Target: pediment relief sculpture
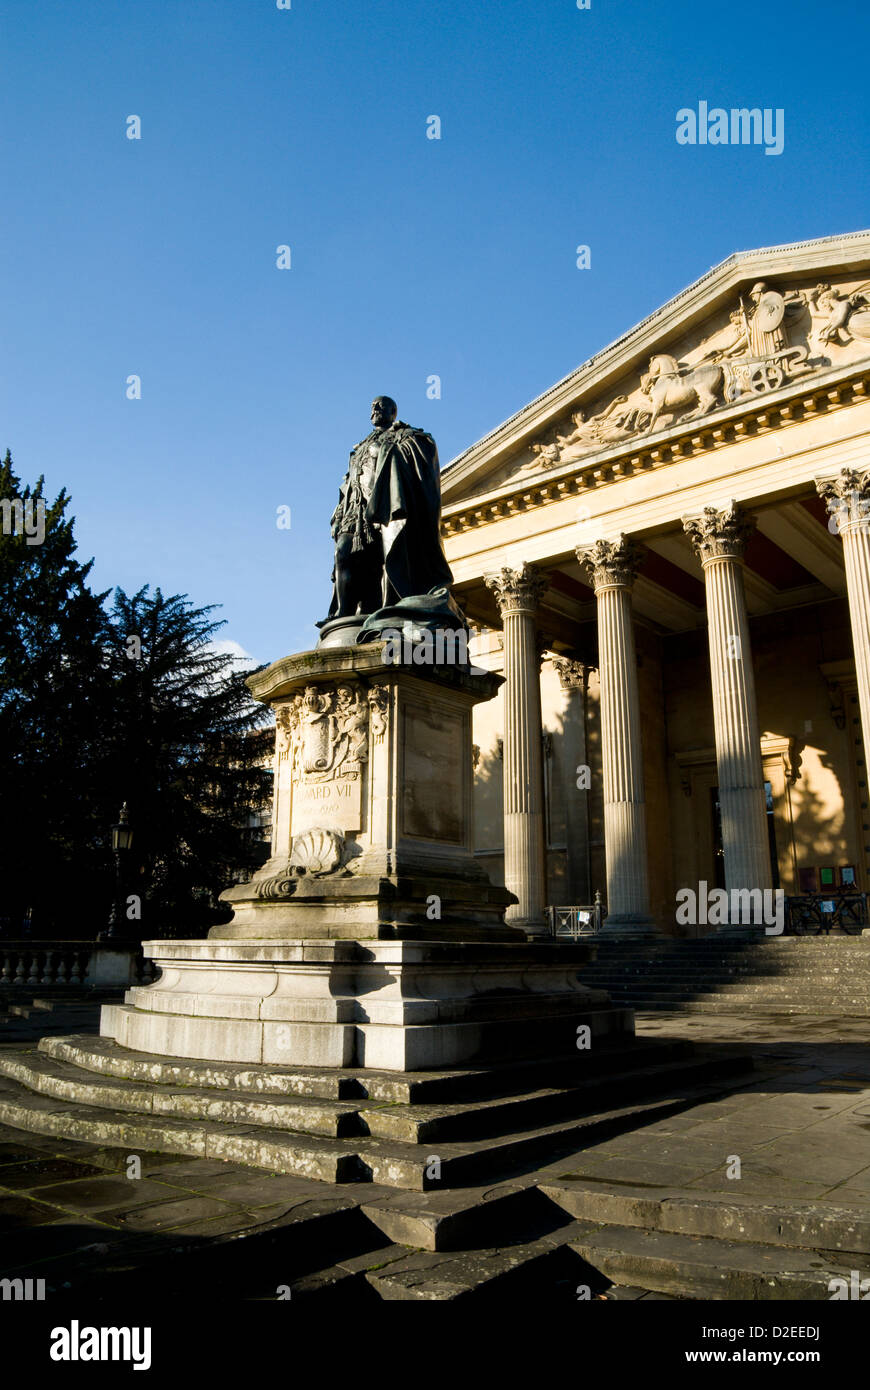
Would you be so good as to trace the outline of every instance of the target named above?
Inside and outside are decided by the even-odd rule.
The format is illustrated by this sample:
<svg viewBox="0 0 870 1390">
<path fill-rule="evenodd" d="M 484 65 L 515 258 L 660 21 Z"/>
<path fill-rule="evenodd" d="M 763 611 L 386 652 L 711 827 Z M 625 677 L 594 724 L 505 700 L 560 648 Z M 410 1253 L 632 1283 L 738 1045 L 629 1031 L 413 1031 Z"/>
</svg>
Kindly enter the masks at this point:
<svg viewBox="0 0 870 1390">
<path fill-rule="evenodd" d="M 757 281 L 732 309 L 726 324 L 685 349 L 684 358 L 661 351 L 652 356 L 637 385 L 617 394 L 599 410 L 575 409 L 568 427 L 563 423 L 546 438 L 531 445 L 531 456 L 518 471 L 513 464 L 507 475 L 535 473 L 569 464 L 589 454 L 710 413 L 716 409 L 777 390 L 792 380 L 841 362 L 870 356 L 870 281 L 852 288 L 822 282 L 804 289 L 781 291 L 763 281 Z"/>
</svg>

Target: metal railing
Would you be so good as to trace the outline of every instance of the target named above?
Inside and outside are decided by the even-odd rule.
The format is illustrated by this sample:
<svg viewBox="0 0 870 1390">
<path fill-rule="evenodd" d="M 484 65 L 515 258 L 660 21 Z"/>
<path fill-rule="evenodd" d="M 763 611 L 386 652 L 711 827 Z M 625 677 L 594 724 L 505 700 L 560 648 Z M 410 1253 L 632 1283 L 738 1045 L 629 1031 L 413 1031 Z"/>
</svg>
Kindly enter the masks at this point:
<svg viewBox="0 0 870 1390">
<path fill-rule="evenodd" d="M 850 935 L 860 935 L 868 924 L 868 911 L 867 894 L 838 888 L 825 893 L 790 896 L 786 898 L 786 913 L 785 932 L 792 935 L 829 934 L 833 931 L 841 931 Z"/>
<path fill-rule="evenodd" d="M 601 930 L 604 917 L 604 909 L 600 892 L 596 892 L 594 904 L 563 906 L 548 906 L 546 910 L 549 933 L 551 937 L 574 939 L 598 934 Z"/>
</svg>

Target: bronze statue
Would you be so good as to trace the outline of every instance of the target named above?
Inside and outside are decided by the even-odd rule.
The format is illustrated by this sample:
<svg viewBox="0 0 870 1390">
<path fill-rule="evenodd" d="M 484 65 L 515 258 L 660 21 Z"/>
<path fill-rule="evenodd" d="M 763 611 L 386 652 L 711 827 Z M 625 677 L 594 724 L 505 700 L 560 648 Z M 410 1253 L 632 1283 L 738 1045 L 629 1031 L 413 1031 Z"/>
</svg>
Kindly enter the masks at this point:
<svg viewBox="0 0 870 1390">
<path fill-rule="evenodd" d="M 348 468 L 330 525 L 335 543 L 334 590 L 327 619 L 321 625 L 321 643 L 343 631 L 343 640 L 356 640 L 349 632 L 362 628 L 365 618 L 449 587 L 452 578 L 440 535 L 441 504 L 440 471 L 436 444 L 432 436 L 397 419 L 397 405 L 390 397 L 380 396 L 371 405 L 372 432 L 351 451 Z M 440 610 L 448 596 L 440 594 L 434 604 L 412 603 L 411 608 Z"/>
</svg>

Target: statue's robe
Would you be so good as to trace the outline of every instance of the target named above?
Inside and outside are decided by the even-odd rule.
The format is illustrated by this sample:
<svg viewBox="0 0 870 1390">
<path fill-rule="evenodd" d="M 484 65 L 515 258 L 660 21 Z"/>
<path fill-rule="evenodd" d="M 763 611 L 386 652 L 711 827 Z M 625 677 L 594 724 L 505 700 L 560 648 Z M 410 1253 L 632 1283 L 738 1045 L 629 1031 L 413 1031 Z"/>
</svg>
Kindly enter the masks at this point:
<svg viewBox="0 0 870 1390">
<path fill-rule="evenodd" d="M 382 568 L 381 607 L 452 583 L 452 576 L 441 541 L 441 502 L 440 469 L 435 441 L 430 434 L 398 421 L 389 428 L 369 436 L 351 452 L 351 465 L 340 490 L 339 503 L 332 517 L 333 536 L 343 532 L 354 534 L 354 547 L 370 564 L 377 548 L 378 562 Z M 377 439 L 379 446 L 369 498 L 362 515 L 358 486 L 355 482 L 355 455 Z M 338 612 L 338 595 L 335 586 L 327 619 L 333 618 Z"/>
<path fill-rule="evenodd" d="M 385 434 L 376 463 L 374 483 L 366 512 L 366 521 L 384 527 L 385 553 L 384 560 L 385 578 L 383 600 L 384 605 L 412 596 L 428 593 L 432 588 L 451 585 L 452 577 L 441 540 L 441 493 L 439 460 L 435 441 L 430 434 L 397 421 Z"/>
</svg>

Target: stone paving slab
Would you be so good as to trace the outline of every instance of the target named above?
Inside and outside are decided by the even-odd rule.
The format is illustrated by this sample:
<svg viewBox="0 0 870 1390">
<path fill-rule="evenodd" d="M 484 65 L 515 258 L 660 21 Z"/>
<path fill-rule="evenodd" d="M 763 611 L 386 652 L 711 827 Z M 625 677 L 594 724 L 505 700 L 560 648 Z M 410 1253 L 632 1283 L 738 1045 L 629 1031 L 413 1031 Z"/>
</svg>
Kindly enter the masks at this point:
<svg viewBox="0 0 870 1390">
<path fill-rule="evenodd" d="M 763 1077 L 739 1091 L 588 1148 L 574 1173 L 625 1182 L 635 1179 L 654 1185 L 664 1165 L 675 1174 L 667 1185 L 771 1197 L 775 1200 L 797 1199 L 798 1193 L 841 1203 L 844 1191 L 870 1193 L 870 1113 L 870 1027 L 866 1020 L 830 1018 L 807 1024 L 790 1019 L 768 1020 L 762 1029 L 755 1019 L 709 1016 L 688 1020 L 678 1014 L 665 1017 L 658 1013 L 637 1015 L 638 1035 L 690 1035 L 708 1045 L 746 1046 L 763 1069 Z M 742 1177 L 729 1180 L 724 1169 L 730 1154 L 741 1158 Z"/>
</svg>

